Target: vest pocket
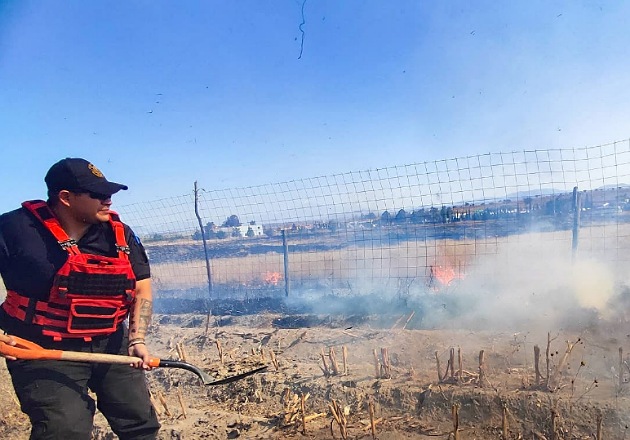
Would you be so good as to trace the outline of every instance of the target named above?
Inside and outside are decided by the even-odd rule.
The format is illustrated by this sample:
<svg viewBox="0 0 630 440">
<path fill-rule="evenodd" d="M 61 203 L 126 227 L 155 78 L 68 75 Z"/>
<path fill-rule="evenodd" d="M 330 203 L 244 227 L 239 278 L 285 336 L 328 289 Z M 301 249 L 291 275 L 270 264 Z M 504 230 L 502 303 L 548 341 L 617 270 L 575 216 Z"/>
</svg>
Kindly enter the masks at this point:
<svg viewBox="0 0 630 440">
<path fill-rule="evenodd" d="M 90 300 L 72 299 L 70 305 L 67 329 L 68 333 L 80 333 L 86 330 L 96 333 L 110 333 L 116 329 L 120 319 L 126 312 L 127 307 L 121 307 L 120 301 L 102 300 Z"/>
</svg>

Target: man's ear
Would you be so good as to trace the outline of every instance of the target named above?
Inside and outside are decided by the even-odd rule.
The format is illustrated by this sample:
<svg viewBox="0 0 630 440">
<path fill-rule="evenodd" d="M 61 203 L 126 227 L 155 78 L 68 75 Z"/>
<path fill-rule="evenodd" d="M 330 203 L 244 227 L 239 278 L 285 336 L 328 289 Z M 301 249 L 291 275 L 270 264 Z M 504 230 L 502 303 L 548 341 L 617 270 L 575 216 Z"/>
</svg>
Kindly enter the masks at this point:
<svg viewBox="0 0 630 440">
<path fill-rule="evenodd" d="M 57 196 L 60 203 L 66 206 L 70 206 L 70 191 L 66 190 L 60 190 Z"/>
</svg>

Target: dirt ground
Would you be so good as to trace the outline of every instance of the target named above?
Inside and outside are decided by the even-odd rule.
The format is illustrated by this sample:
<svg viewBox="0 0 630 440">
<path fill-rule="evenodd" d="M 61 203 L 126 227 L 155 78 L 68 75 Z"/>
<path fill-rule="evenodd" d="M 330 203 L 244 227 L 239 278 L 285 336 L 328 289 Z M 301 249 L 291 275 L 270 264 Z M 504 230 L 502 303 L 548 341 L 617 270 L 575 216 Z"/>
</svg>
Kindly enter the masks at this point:
<svg viewBox="0 0 630 440">
<path fill-rule="evenodd" d="M 157 368 L 146 375 L 162 425 L 160 439 L 267 439 L 280 438 L 341 439 L 377 438 L 381 440 L 408 439 L 617 439 L 630 438 L 630 383 L 626 351 L 630 351 L 628 323 L 603 323 L 573 330 L 541 329 L 519 333 L 440 329 L 428 330 L 405 329 L 406 316 L 401 316 L 386 325 L 367 320 L 357 324 L 350 318 L 319 322 L 315 327 L 303 327 L 304 318 L 266 314 L 227 318 L 219 325 L 213 321 L 206 336 L 205 315 L 155 315 L 149 338 L 154 355 L 164 359 L 184 359 L 219 378 L 266 364 L 269 370 L 230 384 L 205 388 L 193 373 L 179 369 Z M 0 370 L 0 439 L 28 439 L 29 423 L 19 409 L 4 365 Z M 96 418 L 93 439 L 115 439 L 101 413 Z M 535 346 L 539 348 L 539 379 L 535 367 Z M 483 349 L 483 364 L 480 369 L 480 353 Z"/>
</svg>

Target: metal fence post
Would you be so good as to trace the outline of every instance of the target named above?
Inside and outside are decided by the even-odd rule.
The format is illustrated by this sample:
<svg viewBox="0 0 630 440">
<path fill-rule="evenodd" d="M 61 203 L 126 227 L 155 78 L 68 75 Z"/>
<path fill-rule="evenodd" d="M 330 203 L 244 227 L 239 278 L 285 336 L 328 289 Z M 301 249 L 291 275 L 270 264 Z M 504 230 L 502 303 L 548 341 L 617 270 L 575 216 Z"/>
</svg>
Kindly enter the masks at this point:
<svg viewBox="0 0 630 440">
<path fill-rule="evenodd" d="M 287 238 L 285 229 L 282 229 L 283 252 L 284 258 L 284 270 L 285 292 L 285 296 L 287 297 L 289 296 L 290 288 L 289 265 L 289 256 Z"/>
<path fill-rule="evenodd" d="M 573 261 L 575 260 L 578 248 L 579 231 L 580 223 L 581 203 L 581 199 L 579 191 L 577 186 L 573 188 L 573 209 L 574 213 L 573 220 L 572 248 L 572 257 Z"/>
</svg>

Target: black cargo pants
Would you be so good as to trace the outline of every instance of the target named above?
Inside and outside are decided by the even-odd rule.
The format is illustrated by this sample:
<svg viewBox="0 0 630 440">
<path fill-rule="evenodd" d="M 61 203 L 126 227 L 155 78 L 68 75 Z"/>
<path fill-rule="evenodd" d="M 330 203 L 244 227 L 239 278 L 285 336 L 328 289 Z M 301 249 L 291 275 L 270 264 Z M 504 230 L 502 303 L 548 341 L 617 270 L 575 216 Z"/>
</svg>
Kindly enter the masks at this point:
<svg viewBox="0 0 630 440">
<path fill-rule="evenodd" d="M 19 360 L 6 362 L 22 411 L 28 415 L 32 425 L 30 440 L 90 440 L 95 410 L 97 407 L 107 419 L 114 433 L 122 440 L 155 440 L 160 427 L 154 408 L 151 403 L 143 371 L 125 365 L 80 363 L 76 362 L 38 360 L 34 361 Z M 47 348 L 89 352 L 126 354 L 127 341 L 122 330 L 109 337 L 94 338 L 92 342 L 76 341 L 63 341 L 58 343 L 42 341 L 34 341 Z M 88 389 L 96 394 L 96 403 L 88 393 Z"/>
</svg>

